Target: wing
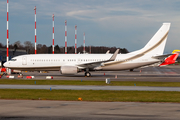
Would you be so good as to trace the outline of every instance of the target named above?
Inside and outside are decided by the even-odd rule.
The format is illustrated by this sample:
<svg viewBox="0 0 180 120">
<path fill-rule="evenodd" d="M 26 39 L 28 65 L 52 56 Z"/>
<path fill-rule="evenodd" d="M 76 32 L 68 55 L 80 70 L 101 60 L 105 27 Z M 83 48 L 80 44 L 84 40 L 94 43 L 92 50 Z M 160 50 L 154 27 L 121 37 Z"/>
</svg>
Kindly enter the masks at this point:
<svg viewBox="0 0 180 120">
<path fill-rule="evenodd" d="M 117 55 L 119 51 L 119 49 L 117 49 L 114 54 L 113 54 L 109 60 L 103 61 L 92 62 L 88 63 L 80 64 L 76 65 L 80 68 L 85 68 L 94 69 L 94 68 L 99 66 L 103 66 L 103 64 L 110 61 L 114 61 L 115 60 Z"/>
</svg>

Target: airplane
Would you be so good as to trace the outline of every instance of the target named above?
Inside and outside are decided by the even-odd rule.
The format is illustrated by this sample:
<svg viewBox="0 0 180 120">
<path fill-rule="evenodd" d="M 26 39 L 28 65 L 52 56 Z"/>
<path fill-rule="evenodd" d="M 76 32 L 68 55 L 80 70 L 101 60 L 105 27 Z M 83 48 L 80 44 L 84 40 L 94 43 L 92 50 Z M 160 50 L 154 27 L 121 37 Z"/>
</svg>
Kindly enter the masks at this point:
<svg viewBox="0 0 180 120">
<path fill-rule="evenodd" d="M 166 66 L 170 64 L 174 64 L 176 61 L 176 60 L 180 53 L 180 50 L 175 50 L 172 52 L 173 54 L 165 59 L 164 62 L 163 62 L 158 66 Z"/>
<path fill-rule="evenodd" d="M 133 69 L 139 68 L 144 66 L 148 66 L 157 63 L 162 63 L 170 56 L 174 54 L 169 54 L 163 55 L 164 50 L 168 35 L 171 23 L 163 23 L 161 27 L 160 28 L 150 40 L 142 49 L 132 52 L 125 54 L 119 54 L 118 55 L 119 49 L 116 50 L 114 54 L 39 54 L 21 55 L 13 58 L 9 61 L 5 63 L 4 64 L 5 67 L 12 69 L 26 71 L 60 71 L 61 74 L 76 74 L 84 71 L 86 77 L 90 77 L 91 75 L 90 71 L 113 71 L 128 70 L 133 71 Z M 171 64 L 171 62 L 169 63 L 165 63 L 167 64 Z"/>
</svg>

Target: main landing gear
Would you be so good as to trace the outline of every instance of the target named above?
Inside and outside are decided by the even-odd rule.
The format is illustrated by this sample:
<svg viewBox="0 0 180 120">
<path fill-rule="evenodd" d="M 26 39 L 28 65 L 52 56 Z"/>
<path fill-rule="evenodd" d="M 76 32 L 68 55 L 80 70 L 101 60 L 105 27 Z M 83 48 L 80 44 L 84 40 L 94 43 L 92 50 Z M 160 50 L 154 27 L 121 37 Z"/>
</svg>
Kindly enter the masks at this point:
<svg viewBox="0 0 180 120">
<path fill-rule="evenodd" d="M 131 72 L 135 69 L 130 69 L 130 73 Z"/>
<path fill-rule="evenodd" d="M 91 77 L 91 73 L 89 72 L 85 72 L 85 77 Z"/>
<path fill-rule="evenodd" d="M 87 68 L 85 72 L 85 77 L 91 77 L 91 75 L 88 68 Z"/>
</svg>

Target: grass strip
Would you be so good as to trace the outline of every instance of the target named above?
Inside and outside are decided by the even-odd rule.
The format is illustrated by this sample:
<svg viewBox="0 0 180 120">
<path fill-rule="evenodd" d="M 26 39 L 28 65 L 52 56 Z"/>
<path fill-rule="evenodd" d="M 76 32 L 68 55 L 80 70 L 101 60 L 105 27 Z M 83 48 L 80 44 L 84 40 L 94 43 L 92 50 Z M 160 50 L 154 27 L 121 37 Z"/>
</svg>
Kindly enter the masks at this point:
<svg viewBox="0 0 180 120">
<path fill-rule="evenodd" d="M 0 79 L 0 84 L 4 84 L 19 85 L 36 85 L 34 84 L 39 85 L 92 85 L 109 86 L 135 86 L 133 85 L 140 86 L 154 86 L 171 87 L 180 87 L 180 82 L 155 82 L 139 81 L 111 81 L 111 83 L 110 84 L 106 84 L 105 81 L 95 81 L 97 80 L 92 81 L 84 80 L 85 81 L 77 80 L 27 80 L 11 79 Z"/>
<path fill-rule="evenodd" d="M 0 99 L 16 99 L 35 100 L 54 100 L 73 101 L 78 101 L 79 96 L 80 97 L 84 100 L 82 101 L 92 101 L 111 102 L 115 102 L 119 101 L 124 102 L 173 102 L 180 103 L 180 92 L 173 92 L 153 91 L 121 91 L 95 90 L 51 90 L 42 90 L 16 89 L 0 89 Z"/>
</svg>

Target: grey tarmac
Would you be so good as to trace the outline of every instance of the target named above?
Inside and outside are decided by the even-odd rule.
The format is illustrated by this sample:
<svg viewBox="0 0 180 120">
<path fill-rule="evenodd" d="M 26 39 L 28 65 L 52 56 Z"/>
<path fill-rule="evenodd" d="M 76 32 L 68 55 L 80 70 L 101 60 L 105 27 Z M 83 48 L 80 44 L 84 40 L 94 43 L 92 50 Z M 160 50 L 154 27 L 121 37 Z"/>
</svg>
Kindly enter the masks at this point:
<svg viewBox="0 0 180 120">
<path fill-rule="evenodd" d="M 29 120 L 46 119 L 44 120 L 51 119 L 49 120 L 57 119 L 78 120 L 112 120 L 124 119 L 127 120 L 131 119 L 134 120 L 150 120 L 154 119 L 161 120 L 167 120 L 171 119 L 175 120 L 179 120 L 180 116 L 180 104 L 178 103 L 152 103 L 130 102 L 95 102 L 73 101 L 55 101 L 33 100 L 0 100 L 0 119 L 3 120 L 11 119 L 16 120 L 28 119 Z"/>
<path fill-rule="evenodd" d="M 76 85 L 0 85 L 0 89 L 43 89 L 60 90 L 118 90 L 135 91 L 176 91 L 180 92 L 180 87 L 152 87 L 136 86 L 98 86 L 82 85 L 84 86 Z"/>
<path fill-rule="evenodd" d="M 180 103 L 156 103 L 134 102 L 96 102 L 74 101 L 65 101 L 31 100 L 4 100 L 0 99 L 0 120 L 22 120 L 26 119 L 31 120 L 40 120 L 38 119 L 47 120 L 57 120 L 55 119 L 72 120 L 117 120 L 121 119 L 126 120 L 155 120 L 179 120 L 180 116 Z M 83 80 L 81 81 L 90 80 L 105 81 L 106 78 L 110 78 L 112 82 L 113 81 L 146 81 L 169 82 L 180 82 L 180 66 L 179 65 L 175 66 L 170 66 L 161 68 L 159 67 L 152 67 L 140 69 L 136 69 L 132 72 L 126 71 L 102 71 L 92 72 L 92 77 L 84 77 L 84 73 L 80 73 L 76 75 L 65 76 L 60 74 L 58 71 L 52 71 L 48 73 L 30 72 L 24 72 L 24 79 L 30 75 L 35 76 L 36 81 L 43 79 L 47 76 L 53 76 L 54 80 Z M 2 90 L 4 86 L 5 87 L 15 89 L 31 89 L 31 87 L 38 89 L 54 89 L 74 89 L 74 87 L 78 87 L 75 89 L 99 89 L 104 90 L 108 89 L 125 90 L 133 90 L 168 91 L 179 91 L 180 87 L 151 87 L 129 86 L 72 86 L 42 85 L 44 86 L 35 85 L 31 86 L 27 85 L 14 85 L 7 87 L 9 85 L 0 85 Z M 5 79 L 5 76 L 1 77 Z M 14 76 L 17 78 L 17 75 Z"/>
</svg>

